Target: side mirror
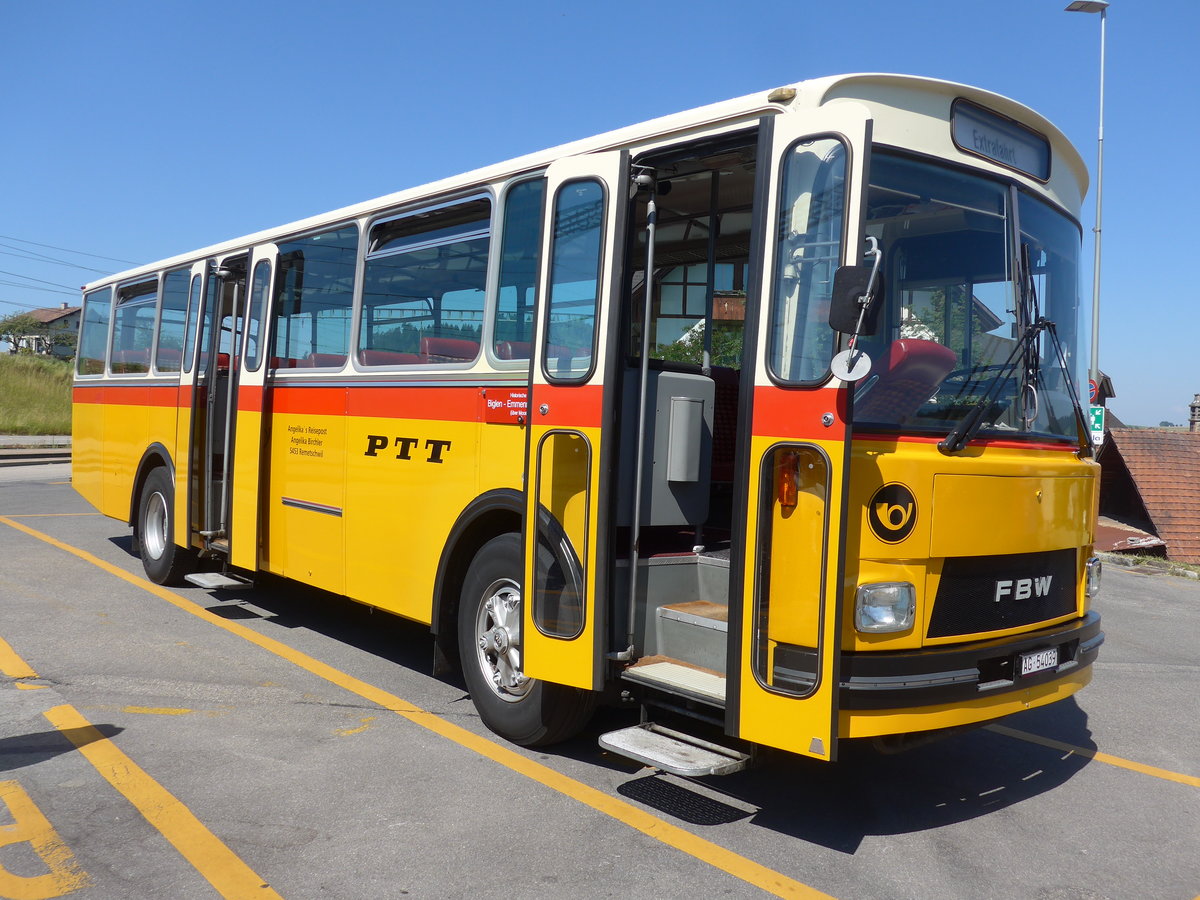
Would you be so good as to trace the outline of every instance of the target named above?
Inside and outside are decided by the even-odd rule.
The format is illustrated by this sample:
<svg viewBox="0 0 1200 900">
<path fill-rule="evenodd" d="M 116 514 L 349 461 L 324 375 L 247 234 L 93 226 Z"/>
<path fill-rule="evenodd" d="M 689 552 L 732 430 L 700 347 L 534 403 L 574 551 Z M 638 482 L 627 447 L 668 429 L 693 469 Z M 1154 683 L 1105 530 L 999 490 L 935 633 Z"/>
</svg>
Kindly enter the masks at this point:
<svg viewBox="0 0 1200 900">
<path fill-rule="evenodd" d="M 842 266 L 835 272 L 828 320 L 831 327 L 839 332 L 869 336 L 877 333 L 879 315 L 883 305 L 884 288 L 882 275 L 877 274 L 869 303 L 860 328 L 859 319 L 862 309 L 860 300 L 871 287 L 873 266 Z"/>
</svg>

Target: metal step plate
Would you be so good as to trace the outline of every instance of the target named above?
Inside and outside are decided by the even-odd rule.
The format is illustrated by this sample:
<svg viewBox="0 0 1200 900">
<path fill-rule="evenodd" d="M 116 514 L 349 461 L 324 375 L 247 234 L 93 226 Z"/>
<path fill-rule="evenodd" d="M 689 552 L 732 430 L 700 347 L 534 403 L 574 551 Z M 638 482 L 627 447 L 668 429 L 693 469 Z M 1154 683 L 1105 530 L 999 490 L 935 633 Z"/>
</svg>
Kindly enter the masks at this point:
<svg viewBox="0 0 1200 900">
<path fill-rule="evenodd" d="M 202 572 L 185 575 L 185 580 L 190 583 L 210 590 L 221 589 L 241 589 L 253 587 L 252 582 L 224 574 L 213 572 Z"/>
<path fill-rule="evenodd" d="M 654 687 L 658 689 L 720 705 L 724 704 L 726 697 L 726 678 L 717 672 L 703 670 L 669 661 L 655 660 L 641 663 L 625 670 L 621 675 L 624 679 Z"/>
<path fill-rule="evenodd" d="M 650 722 L 603 734 L 599 739 L 600 746 L 617 754 L 673 774 L 689 777 L 730 774 L 745 769 L 749 758 L 747 754 L 701 740 Z"/>
</svg>

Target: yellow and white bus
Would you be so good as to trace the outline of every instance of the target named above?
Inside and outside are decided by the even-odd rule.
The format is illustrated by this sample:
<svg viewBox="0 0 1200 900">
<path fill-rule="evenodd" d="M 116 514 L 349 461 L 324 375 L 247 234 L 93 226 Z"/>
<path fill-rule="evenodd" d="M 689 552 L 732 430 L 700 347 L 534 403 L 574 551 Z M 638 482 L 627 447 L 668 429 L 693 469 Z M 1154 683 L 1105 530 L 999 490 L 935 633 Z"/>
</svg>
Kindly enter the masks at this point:
<svg viewBox="0 0 1200 900">
<path fill-rule="evenodd" d="M 840 739 L 871 738 L 893 744 L 1062 700 L 1086 685 L 1104 633 L 1090 605 L 1101 575 L 1093 550 L 1098 478 L 1077 396 L 1079 212 L 1088 177 L 1080 156 L 1053 124 L 1015 101 L 968 86 L 907 76 L 865 74 L 817 79 L 647 122 L 123 272 L 86 286 L 74 392 L 74 486 L 102 513 L 130 523 L 150 579 L 220 586 L 272 572 L 432 626 L 438 664 L 459 662 L 482 720 L 501 737 L 532 747 L 576 734 L 603 695 L 641 703 L 644 723 L 601 738 L 607 747 L 676 772 L 730 771 L 757 745 L 833 760 Z"/>
</svg>

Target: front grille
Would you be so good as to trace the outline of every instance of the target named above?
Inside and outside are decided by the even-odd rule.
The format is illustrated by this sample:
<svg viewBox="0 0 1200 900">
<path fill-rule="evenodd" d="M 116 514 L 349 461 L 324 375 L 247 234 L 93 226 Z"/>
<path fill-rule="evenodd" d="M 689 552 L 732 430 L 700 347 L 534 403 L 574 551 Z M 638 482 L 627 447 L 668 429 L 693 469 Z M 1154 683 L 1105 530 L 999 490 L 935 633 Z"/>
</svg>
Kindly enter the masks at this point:
<svg viewBox="0 0 1200 900">
<path fill-rule="evenodd" d="M 1038 623 L 1074 613 L 1076 609 L 1076 549 L 985 557 L 946 558 L 927 633 L 928 637 L 943 637 L 991 632 Z"/>
</svg>

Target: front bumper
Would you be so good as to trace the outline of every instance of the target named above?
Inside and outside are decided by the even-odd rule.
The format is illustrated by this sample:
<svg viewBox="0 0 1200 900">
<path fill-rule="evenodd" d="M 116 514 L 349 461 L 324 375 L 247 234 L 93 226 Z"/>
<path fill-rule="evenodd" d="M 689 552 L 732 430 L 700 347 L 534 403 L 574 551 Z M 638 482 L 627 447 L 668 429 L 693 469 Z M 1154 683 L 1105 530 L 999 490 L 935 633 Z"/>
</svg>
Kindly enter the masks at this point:
<svg viewBox="0 0 1200 900">
<path fill-rule="evenodd" d="M 977 700 L 1044 684 L 1092 665 L 1104 640 L 1099 613 L 1089 612 L 1080 619 L 1014 637 L 946 647 L 900 652 L 845 652 L 841 655 L 839 705 L 843 711 L 905 709 Z M 1059 666 L 1023 677 L 1016 674 L 1016 661 L 1022 653 L 1058 647 Z"/>
</svg>

